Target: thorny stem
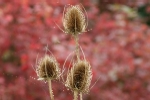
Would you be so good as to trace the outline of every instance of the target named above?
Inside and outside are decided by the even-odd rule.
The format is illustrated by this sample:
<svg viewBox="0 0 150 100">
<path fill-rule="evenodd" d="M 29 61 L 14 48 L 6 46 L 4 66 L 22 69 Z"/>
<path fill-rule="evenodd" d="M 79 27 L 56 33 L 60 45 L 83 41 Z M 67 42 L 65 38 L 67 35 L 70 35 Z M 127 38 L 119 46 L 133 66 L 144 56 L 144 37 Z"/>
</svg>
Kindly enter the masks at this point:
<svg viewBox="0 0 150 100">
<path fill-rule="evenodd" d="M 76 52 L 77 60 L 78 62 L 80 58 L 79 47 L 79 39 L 78 35 L 75 35 L 74 37 L 76 45 L 76 51 L 75 49 Z"/>
<path fill-rule="evenodd" d="M 74 100 L 78 100 L 78 92 L 76 91 L 74 91 Z"/>
<path fill-rule="evenodd" d="M 82 100 L 82 93 L 80 93 L 80 100 Z"/>
<path fill-rule="evenodd" d="M 51 100 L 54 100 L 54 97 L 52 89 L 51 80 L 52 79 L 48 79 L 49 91 Z"/>
</svg>

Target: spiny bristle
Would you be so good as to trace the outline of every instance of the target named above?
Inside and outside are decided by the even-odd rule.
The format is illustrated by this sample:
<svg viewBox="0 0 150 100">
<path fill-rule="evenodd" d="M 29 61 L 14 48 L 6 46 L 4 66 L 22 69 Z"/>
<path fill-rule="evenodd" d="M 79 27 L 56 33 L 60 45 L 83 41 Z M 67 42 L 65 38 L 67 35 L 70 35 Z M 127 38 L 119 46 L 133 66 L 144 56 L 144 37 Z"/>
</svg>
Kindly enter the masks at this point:
<svg viewBox="0 0 150 100">
<path fill-rule="evenodd" d="M 80 32 L 85 32 L 86 26 L 86 20 L 83 12 L 80 6 L 78 5 L 74 5 L 76 6 L 69 6 L 66 11 L 63 17 L 63 25 L 65 29 L 65 32 L 72 35 L 76 35 L 82 33 Z"/>
<path fill-rule="evenodd" d="M 47 80 L 48 78 L 52 80 L 55 79 L 57 79 L 60 73 L 60 71 L 58 65 L 58 64 L 55 58 L 47 55 L 45 55 L 39 62 L 38 66 L 36 70 L 37 74 L 39 78 L 38 80 Z"/>
<path fill-rule="evenodd" d="M 82 92 L 87 93 L 89 91 L 89 87 L 91 82 L 92 76 L 91 68 L 90 64 L 86 61 L 77 61 L 79 62 L 75 63 L 68 74 L 66 84 L 66 86 L 72 90 L 72 91 L 76 91 L 80 92 L 84 93 Z"/>
</svg>

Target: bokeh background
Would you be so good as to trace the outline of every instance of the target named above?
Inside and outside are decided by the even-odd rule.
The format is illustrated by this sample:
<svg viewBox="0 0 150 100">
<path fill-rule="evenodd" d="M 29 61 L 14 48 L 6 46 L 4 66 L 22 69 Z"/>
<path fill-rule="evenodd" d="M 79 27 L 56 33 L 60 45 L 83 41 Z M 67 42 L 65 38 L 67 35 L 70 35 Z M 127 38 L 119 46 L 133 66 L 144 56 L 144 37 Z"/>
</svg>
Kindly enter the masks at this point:
<svg viewBox="0 0 150 100">
<path fill-rule="evenodd" d="M 96 84 L 91 88 L 89 93 L 83 96 L 83 100 L 150 100 L 150 26 L 150 7 L 149 0 L 0 0 L 0 100 L 50 100 L 47 83 L 37 80 L 37 76 L 32 66 L 36 68 L 36 59 L 38 59 L 45 54 L 45 48 L 48 44 L 48 49 L 52 52 L 60 64 L 61 69 L 68 55 L 75 49 L 75 45 L 73 38 L 61 31 L 56 25 L 56 23 L 63 28 L 62 23 L 62 17 L 64 6 L 71 3 L 73 5 L 81 3 L 85 8 L 88 16 L 88 29 L 89 31 L 80 35 L 80 43 L 87 59 L 91 63 L 93 74 L 91 86 L 96 82 Z M 55 100 L 72 100 L 72 92 L 67 90 L 61 81 L 52 81 L 55 98 Z M 66 62 L 65 69 L 69 67 L 71 57 Z"/>
</svg>

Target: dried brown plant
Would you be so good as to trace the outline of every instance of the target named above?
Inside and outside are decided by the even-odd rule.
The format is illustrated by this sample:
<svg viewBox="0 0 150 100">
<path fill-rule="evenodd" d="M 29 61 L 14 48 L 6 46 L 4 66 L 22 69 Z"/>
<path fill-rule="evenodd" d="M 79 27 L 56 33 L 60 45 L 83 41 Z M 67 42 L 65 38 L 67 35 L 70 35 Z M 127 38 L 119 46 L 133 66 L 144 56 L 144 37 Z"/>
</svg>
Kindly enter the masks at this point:
<svg viewBox="0 0 150 100">
<path fill-rule="evenodd" d="M 58 79 L 60 72 L 58 64 L 55 58 L 51 56 L 46 55 L 39 61 L 38 65 L 37 70 L 36 68 L 37 74 L 39 78 L 38 80 L 45 80 L 49 79 L 53 80 L 54 79 Z"/>
<path fill-rule="evenodd" d="M 90 84 L 91 83 L 92 75 L 91 67 L 88 61 L 80 59 L 79 44 L 79 34 L 85 32 L 88 24 L 87 21 L 87 17 L 86 19 L 84 12 L 87 16 L 87 14 L 83 6 L 80 4 L 81 5 L 76 5 L 74 6 L 70 5 L 66 8 L 64 9 L 62 21 L 63 22 L 64 30 L 63 30 L 58 26 L 62 31 L 73 36 L 75 40 L 76 50 L 75 48 L 76 54 L 77 60 L 76 58 L 76 63 L 74 63 L 72 68 L 70 70 L 67 75 L 67 79 L 65 85 L 68 88 L 73 92 L 74 92 L 74 100 L 77 100 L 78 98 L 78 94 L 80 94 L 80 100 L 82 100 L 82 93 L 88 93 Z M 38 80 L 44 80 L 48 81 L 51 100 L 54 100 L 53 92 L 52 91 L 51 80 L 58 79 L 60 75 L 60 72 L 59 65 L 56 60 L 55 57 L 46 55 L 39 61 L 36 71 L 39 78 Z"/>
<path fill-rule="evenodd" d="M 69 5 L 71 6 L 67 7 L 66 11 L 64 11 L 63 18 L 63 25 L 66 33 L 70 34 L 74 36 L 75 36 L 83 32 L 85 32 L 87 25 L 85 16 L 83 12 L 84 11 L 81 7 L 80 5 L 74 5 L 76 6 Z"/>
<path fill-rule="evenodd" d="M 37 69 L 36 68 L 37 76 L 40 78 L 37 80 L 44 80 L 48 82 L 50 95 L 51 99 L 52 100 L 54 100 L 54 97 L 52 89 L 51 80 L 58 79 L 60 74 L 60 70 L 58 65 L 59 65 L 54 57 L 47 55 L 46 54 L 43 58 L 42 57 L 40 61 L 39 61 Z"/>
<path fill-rule="evenodd" d="M 78 61 L 76 62 L 78 63 L 73 64 L 73 66 L 67 76 L 66 85 L 65 83 L 66 87 L 67 87 L 76 94 L 79 93 L 88 93 L 90 84 L 91 83 L 92 75 L 91 67 L 89 63 L 90 62 L 88 62 L 85 60 L 80 60 Z M 76 97 L 74 97 L 75 100 L 78 98 Z"/>
</svg>

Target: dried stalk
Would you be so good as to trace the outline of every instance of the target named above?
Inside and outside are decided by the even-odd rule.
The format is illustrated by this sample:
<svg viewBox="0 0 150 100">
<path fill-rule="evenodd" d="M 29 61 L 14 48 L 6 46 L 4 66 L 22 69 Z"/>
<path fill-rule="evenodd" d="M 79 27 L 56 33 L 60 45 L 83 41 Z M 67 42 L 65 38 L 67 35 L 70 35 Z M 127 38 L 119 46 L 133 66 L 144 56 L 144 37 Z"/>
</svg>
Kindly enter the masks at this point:
<svg viewBox="0 0 150 100">
<path fill-rule="evenodd" d="M 74 36 L 76 47 L 75 52 L 76 50 L 77 61 L 81 60 L 80 59 L 79 46 L 79 38 L 77 34 L 76 36 Z"/>
<path fill-rule="evenodd" d="M 76 91 L 74 91 L 74 100 L 78 100 L 78 92 Z"/>
<path fill-rule="evenodd" d="M 48 79 L 49 91 L 51 100 L 54 100 L 54 97 L 52 89 L 51 80 L 52 79 Z"/>
<path fill-rule="evenodd" d="M 91 71 L 91 67 L 89 63 L 89 62 L 86 61 L 86 59 L 82 60 L 80 58 L 79 41 L 79 35 L 84 32 L 86 31 L 87 25 L 85 16 L 83 11 L 85 11 L 84 7 L 82 5 L 78 5 L 72 6 L 72 5 L 68 7 L 66 8 L 68 9 L 64 10 L 63 16 L 63 20 L 64 32 L 73 36 L 75 41 L 75 47 L 76 45 L 75 52 L 76 57 L 77 61 L 73 64 L 73 66 L 67 76 L 66 84 L 66 87 L 70 88 L 74 93 L 74 100 L 78 100 L 78 93 L 80 93 L 80 100 L 82 100 L 82 93 L 87 93 L 89 90 L 89 84 L 90 86 L 92 76 Z"/>
<path fill-rule="evenodd" d="M 80 91 L 80 100 L 82 100 L 82 93 Z"/>
</svg>

